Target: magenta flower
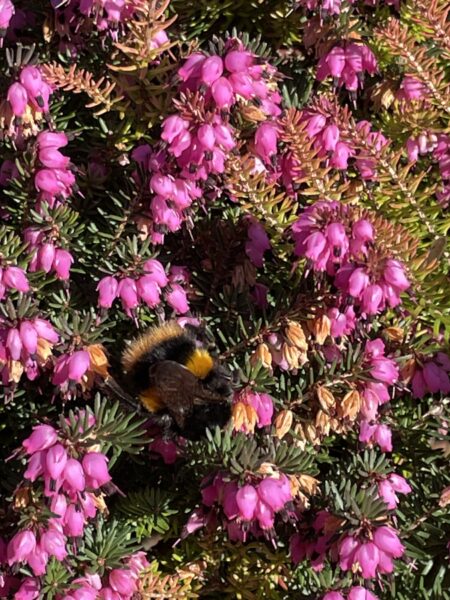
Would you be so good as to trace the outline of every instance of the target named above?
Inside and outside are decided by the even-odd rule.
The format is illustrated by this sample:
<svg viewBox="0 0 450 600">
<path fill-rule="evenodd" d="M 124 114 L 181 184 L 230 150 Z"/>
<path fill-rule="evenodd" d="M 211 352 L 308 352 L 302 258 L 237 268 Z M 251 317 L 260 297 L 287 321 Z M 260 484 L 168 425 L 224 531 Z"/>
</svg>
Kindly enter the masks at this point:
<svg viewBox="0 0 450 600">
<path fill-rule="evenodd" d="M 254 516 L 258 499 L 258 495 L 256 489 L 251 485 L 246 485 L 238 489 L 236 496 L 236 500 L 240 513 L 241 518 L 246 521 L 251 521 Z"/>
<path fill-rule="evenodd" d="M 74 504 L 70 504 L 67 508 L 64 518 L 64 530 L 65 534 L 71 537 L 81 537 L 83 534 L 85 522 L 85 517 L 83 512 L 79 511 Z"/>
<path fill-rule="evenodd" d="M 360 586 L 356 586 L 350 589 L 347 600 L 378 600 L 378 597 L 368 590 Z"/>
<path fill-rule="evenodd" d="M 90 366 L 90 357 L 88 351 L 76 351 L 70 356 L 68 366 L 68 375 L 71 380 L 78 382 L 80 382 L 82 378 Z"/>
<path fill-rule="evenodd" d="M 89 452 L 83 457 L 82 462 L 83 469 L 86 476 L 87 487 L 97 489 L 112 479 L 109 474 L 107 466 L 108 459 L 104 454 L 96 452 Z"/>
<path fill-rule="evenodd" d="M 84 472 L 82 466 L 78 460 L 71 458 L 67 460 L 63 473 L 65 484 L 71 491 L 75 492 L 79 491 L 80 492 L 84 491 L 86 485 Z"/>
<path fill-rule="evenodd" d="M 289 502 L 292 498 L 290 490 L 289 481 L 285 478 L 276 479 L 272 477 L 267 477 L 258 484 L 257 491 L 259 497 L 272 511 L 277 512 L 283 508 L 287 502 Z"/>
<path fill-rule="evenodd" d="M 63 472 L 66 465 L 68 459 L 66 450 L 62 445 L 58 443 L 49 448 L 46 454 L 45 463 L 45 470 L 50 476 L 53 480 L 57 480 Z"/>
<path fill-rule="evenodd" d="M 202 64 L 201 69 L 200 81 L 208 86 L 211 85 L 221 77 L 223 72 L 224 67 L 222 59 L 218 56 L 213 56 L 208 57 Z"/>
<path fill-rule="evenodd" d="M 59 340 L 59 336 L 55 331 L 53 327 L 47 320 L 37 318 L 33 321 L 33 325 L 37 332 L 39 337 L 44 339 L 52 343 L 57 343 Z"/>
<path fill-rule="evenodd" d="M 258 521 L 259 526 L 264 530 L 268 530 L 273 528 L 274 524 L 274 513 L 270 506 L 260 499 L 259 499 L 256 506 L 255 513 L 255 517 Z"/>
<path fill-rule="evenodd" d="M 360 545 L 358 549 L 356 550 L 354 559 L 359 563 L 362 575 L 365 579 L 375 577 L 380 556 L 379 555 L 379 550 L 376 544 L 368 542 Z"/>
<path fill-rule="evenodd" d="M 118 294 L 118 283 L 116 279 L 112 276 L 108 276 L 101 279 L 96 288 L 99 293 L 99 297 L 98 302 L 99 306 L 103 308 L 110 308 Z"/>
<path fill-rule="evenodd" d="M 55 556 L 58 561 L 62 561 L 67 555 L 66 544 L 66 540 L 64 535 L 58 531 L 53 529 L 49 529 L 42 534 L 40 538 L 40 545 L 46 552 L 50 556 Z"/>
<path fill-rule="evenodd" d="M 339 564 L 341 569 L 345 571 L 350 569 L 354 562 L 355 553 L 358 549 L 360 545 L 356 539 L 351 536 L 346 536 L 340 544 L 339 549 Z"/>
<path fill-rule="evenodd" d="M 43 575 L 46 571 L 48 560 L 48 556 L 47 552 L 40 547 L 37 543 L 34 549 L 27 557 L 27 562 L 33 572 L 34 576 L 39 576 Z"/>
<path fill-rule="evenodd" d="M 19 291 L 24 293 L 29 291 L 29 284 L 27 278 L 22 268 L 16 267 L 7 267 L 4 271 L 2 281 L 5 286 Z"/>
<path fill-rule="evenodd" d="M 112 589 L 122 595 L 126 596 L 130 596 L 135 590 L 135 583 L 131 571 L 126 569 L 113 569 L 109 575 L 109 584 Z"/>
<path fill-rule="evenodd" d="M 168 303 L 174 310 L 180 314 L 184 314 L 189 311 L 189 306 L 187 298 L 187 293 L 179 284 L 175 283 L 171 283 L 170 290 L 165 292 L 165 296 Z"/>
<path fill-rule="evenodd" d="M 48 425 L 39 425 L 34 427 L 31 435 L 21 443 L 27 454 L 32 454 L 46 449 L 55 444 L 58 438 L 56 430 L 52 427 Z"/>
<path fill-rule="evenodd" d="M 150 444 L 149 449 L 153 452 L 159 454 L 162 458 L 165 464 L 174 464 L 177 458 L 178 448 L 175 442 L 171 440 L 166 440 L 162 438 L 157 438 Z M 203 496 L 203 489 L 202 494 Z"/>
<path fill-rule="evenodd" d="M 56 273 L 57 278 L 63 280 L 68 280 L 70 276 L 70 272 L 71 264 L 75 261 L 69 251 L 61 249 L 57 249 L 55 253 L 55 257 L 53 267 Z"/>
<path fill-rule="evenodd" d="M 405 548 L 400 541 L 396 531 L 387 526 L 383 526 L 376 529 L 373 537 L 374 543 L 380 551 L 384 552 L 394 558 L 398 558 L 402 556 L 405 550 Z"/>
<path fill-rule="evenodd" d="M 45 452 L 38 451 L 31 455 L 28 461 L 27 468 L 24 473 L 24 478 L 34 482 L 39 476 L 43 474 L 44 470 L 46 454 Z"/>
<path fill-rule="evenodd" d="M 28 102 L 28 97 L 26 89 L 20 83 L 16 82 L 11 85 L 8 90 L 7 99 L 11 106 L 13 113 L 16 117 L 21 117 L 25 113 Z"/>
<path fill-rule="evenodd" d="M 153 278 L 152 275 L 146 275 L 137 280 L 137 290 L 138 294 L 143 301 L 151 308 L 156 307 L 161 301 L 160 294 L 161 296 L 161 290 L 159 286 Z"/>
<path fill-rule="evenodd" d="M 236 481 L 232 481 L 224 485 L 223 492 L 223 499 L 222 504 L 224 512 L 227 518 L 231 520 L 237 517 L 241 513 L 236 499 L 238 488 Z"/>
<path fill-rule="evenodd" d="M 14 596 L 14 600 L 35 600 L 39 598 L 40 594 L 40 586 L 38 578 L 26 577 L 23 581 Z M 0 5 L 2 1 L 0 0 Z"/>
<path fill-rule="evenodd" d="M 276 125 L 270 122 L 265 122 L 259 126 L 255 134 L 255 149 L 257 153 L 264 162 L 269 163 L 272 157 L 276 155 L 277 151 L 278 130 Z"/>
<path fill-rule="evenodd" d="M 7 550 L 8 564 L 11 565 L 27 560 L 30 555 L 34 550 L 36 546 L 36 539 L 34 533 L 30 531 L 20 531 L 14 535 L 8 544 Z"/>
<path fill-rule="evenodd" d="M 234 102 L 234 96 L 233 89 L 226 77 L 220 77 L 212 84 L 211 91 L 213 97 L 216 104 L 219 109 L 226 109 L 230 107 Z"/>
</svg>

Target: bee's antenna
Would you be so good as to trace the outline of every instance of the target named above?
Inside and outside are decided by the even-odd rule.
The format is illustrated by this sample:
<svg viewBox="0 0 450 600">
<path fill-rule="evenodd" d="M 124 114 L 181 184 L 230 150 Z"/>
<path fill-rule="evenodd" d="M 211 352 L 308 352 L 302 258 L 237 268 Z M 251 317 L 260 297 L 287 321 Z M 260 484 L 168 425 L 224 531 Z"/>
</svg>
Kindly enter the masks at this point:
<svg viewBox="0 0 450 600">
<path fill-rule="evenodd" d="M 113 393 L 117 398 L 127 404 L 130 409 L 131 407 L 134 411 L 141 412 L 141 405 L 135 401 L 135 399 L 123 390 L 121 386 L 117 383 L 115 379 L 109 375 L 104 381 L 103 386 Z"/>
</svg>

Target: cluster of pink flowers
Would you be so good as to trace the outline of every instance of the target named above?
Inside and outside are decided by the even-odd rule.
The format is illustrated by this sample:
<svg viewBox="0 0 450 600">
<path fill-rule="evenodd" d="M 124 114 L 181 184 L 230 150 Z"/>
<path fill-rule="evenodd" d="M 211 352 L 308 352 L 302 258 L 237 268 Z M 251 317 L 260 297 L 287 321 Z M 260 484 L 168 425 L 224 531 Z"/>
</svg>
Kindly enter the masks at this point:
<svg viewBox="0 0 450 600">
<path fill-rule="evenodd" d="M 120 25 L 124 24 L 133 17 L 137 10 L 142 4 L 142 0 L 72 0 L 63 4 L 58 0 L 51 0 L 51 4 L 58 14 L 63 13 L 66 18 L 81 15 L 88 18 L 92 18 L 98 30 L 103 31 L 108 30 L 115 39 L 117 39 L 117 30 Z"/>
<path fill-rule="evenodd" d="M 99 294 L 98 305 L 103 308 L 110 308 L 116 298 L 120 298 L 123 308 L 129 317 L 142 301 L 152 309 L 162 303 L 161 294 L 164 293 L 164 298 L 171 307 L 179 314 L 184 314 L 189 310 L 189 306 L 185 287 L 189 282 L 189 274 L 185 268 L 173 266 L 167 275 L 162 264 L 157 259 L 149 259 L 143 263 L 144 274 L 136 278 L 126 277 L 119 279 L 114 276 L 108 276 L 101 279 L 97 287 Z"/>
<path fill-rule="evenodd" d="M 406 495 L 411 493 L 412 489 L 405 479 L 405 478 L 395 473 L 391 473 L 386 477 L 378 482 L 378 491 L 379 495 L 385 502 L 390 510 L 396 509 L 399 502 L 398 493 Z"/>
<path fill-rule="evenodd" d="M 344 571 L 352 570 L 354 572 L 358 570 L 364 579 L 374 578 L 378 574 L 388 574 L 393 572 L 394 566 L 393 559 L 399 558 L 404 554 L 405 548 L 401 543 L 397 533 L 391 526 L 383 526 L 374 528 L 369 539 L 364 538 L 362 539 L 356 536 L 347 536 L 342 539 L 339 545 L 339 566 Z"/>
<path fill-rule="evenodd" d="M 370 591 L 365 588 L 361 586 L 354 586 L 349 590 L 346 596 L 347 600 L 378 600 L 378 597 Z M 330 591 L 323 596 L 322 600 L 345 600 L 345 596 L 341 592 L 335 591 Z"/>
<path fill-rule="evenodd" d="M 138 552 L 123 560 L 123 566 L 109 570 L 105 574 L 102 578 L 97 574 L 88 574 L 73 581 L 77 586 L 76 590 L 64 595 L 60 600 L 131 600 L 140 590 L 139 580 L 141 572 L 148 567 L 150 563 L 147 560 L 144 552 Z"/>
<path fill-rule="evenodd" d="M 369 122 L 364 120 L 357 123 L 357 130 L 363 135 L 365 143 L 368 149 L 359 152 L 356 158 L 356 166 L 362 178 L 363 179 L 369 181 L 376 179 L 377 175 L 377 161 L 373 156 L 374 152 L 377 156 L 381 151 L 381 150 L 389 144 L 389 140 L 379 131 L 372 131 L 372 124 Z"/>
<path fill-rule="evenodd" d="M 421 367 L 416 364 L 414 373 L 411 384 L 413 396 L 416 398 L 421 398 L 428 394 L 441 393 L 446 394 L 450 393 L 450 359 L 448 355 L 443 352 L 439 352 L 434 356 L 424 361 Z"/>
<path fill-rule="evenodd" d="M 74 589 L 65 593 L 58 594 L 58 600 L 130 600 L 140 589 L 139 580 L 141 572 L 149 566 L 144 552 L 138 552 L 123 560 L 123 566 L 112 569 L 108 569 L 102 578 L 97 574 L 88 573 L 82 577 L 75 578 L 71 583 Z M 22 580 L 12 576 L 7 576 L 4 581 L 4 585 L 1 590 L 1 594 L 12 594 L 15 589 L 14 600 L 36 600 L 40 597 L 41 589 L 39 577 L 27 577 Z M 43 534 L 39 543 L 34 540 L 34 544 L 44 544 L 49 554 L 61 560 L 67 555 L 62 551 L 62 547 L 52 533 L 48 532 Z M 19 541 L 24 551 L 33 545 L 33 539 L 29 536 L 30 532 L 23 532 L 27 535 Z"/>
<path fill-rule="evenodd" d="M 88 351 L 84 350 L 77 350 L 70 354 L 64 354 L 59 357 L 55 364 L 52 380 L 52 384 L 60 386 L 61 391 L 67 391 L 71 382 L 76 383 L 80 383 L 82 379 L 90 368 L 91 366 L 91 358 Z"/>
<path fill-rule="evenodd" d="M 257 482 L 250 483 L 240 487 L 236 481 L 228 479 L 225 473 L 218 473 L 210 484 L 202 488 L 202 503 L 207 507 L 220 506 L 226 518 L 224 524 L 228 532 L 230 539 L 235 540 L 245 541 L 248 531 L 257 537 L 263 533 L 270 536 L 273 532 L 274 523 L 276 514 L 283 511 L 290 511 L 289 504 L 293 500 L 289 478 L 281 473 L 279 478 L 267 477 Z"/>
<path fill-rule="evenodd" d="M 235 148 L 237 143 L 236 131 L 230 121 L 231 117 L 230 110 L 237 105 L 257 104 L 259 110 L 268 120 L 281 114 L 280 104 L 281 100 L 274 77 L 277 71 L 268 64 L 258 62 L 253 54 L 245 49 L 240 41 L 232 39 L 225 44 L 224 56 L 212 55 L 208 56 L 200 52 L 192 54 L 178 71 L 180 99 L 174 102 L 179 111 L 163 120 L 161 138 L 161 149 L 152 149 L 148 146 L 141 146 L 134 151 L 133 157 L 150 175 L 150 189 L 153 194 L 150 210 L 153 227 L 152 239 L 156 243 L 163 243 L 164 233 L 177 231 L 187 217 L 187 210 L 193 201 L 201 197 L 214 198 L 219 192 L 214 180 L 224 172 L 227 154 Z M 266 121 L 258 126 L 254 139 L 254 152 L 265 162 L 270 163 L 277 151 L 278 127 L 272 122 Z M 183 108 L 186 95 L 199 94 L 202 99 L 201 109 L 190 115 Z"/>
<path fill-rule="evenodd" d="M 17 138 L 31 134 L 36 134 L 38 130 L 37 123 L 42 120 L 43 115 L 47 114 L 49 110 L 49 102 L 52 91 L 51 86 L 43 79 L 39 67 L 31 66 L 24 66 L 19 75 L 19 80 L 11 84 L 8 89 L 7 96 L 7 102 L 2 105 L 2 111 L 7 127 L 7 132 L 10 137 Z"/>
<path fill-rule="evenodd" d="M 259 393 L 254 391 L 249 388 L 244 388 L 243 390 L 235 392 L 233 400 L 233 408 L 235 427 L 238 430 L 249 433 L 253 432 L 255 427 L 261 428 L 271 424 L 274 410 L 273 400 L 270 395 L 263 393 Z M 244 412 L 243 419 L 239 418 L 239 409 L 243 408 Z"/>
<path fill-rule="evenodd" d="M 50 517 L 45 526 L 38 525 L 34 530 L 28 529 L 17 532 L 8 543 L 7 550 L 8 565 L 12 566 L 26 562 L 36 577 L 44 575 L 50 555 L 61 561 L 69 554 L 68 539 L 82 536 L 88 520 L 95 517 L 97 510 L 94 493 L 111 480 L 107 466 L 107 457 L 99 452 L 90 452 L 86 450 L 77 453 L 75 459 L 73 445 L 60 438 L 57 431 L 49 425 L 34 426 L 32 434 L 22 442 L 23 451 L 28 458 L 27 468 L 23 477 L 30 481 L 43 483 L 43 493 L 49 504 L 49 508 L 55 516 Z"/>
<path fill-rule="evenodd" d="M 59 336 L 48 321 L 40 318 L 29 320 L 23 319 L 13 326 L 0 317 L 0 357 L 1 379 L 3 385 L 7 385 L 11 382 L 17 383 L 24 370 L 29 380 L 35 379 L 38 374 L 38 367 L 43 365 L 50 354 L 52 346 L 59 341 Z"/>
<path fill-rule="evenodd" d="M 63 201 L 71 195 L 73 187 L 75 183 L 75 176 L 69 168 L 69 159 L 58 150 L 69 143 L 66 134 L 62 132 L 43 131 L 37 137 L 36 141 L 38 152 L 38 159 L 40 163 L 40 168 L 36 171 L 34 181 L 36 189 L 39 193 L 39 200 L 44 201 L 51 207 L 55 206 L 55 203 Z"/>
<path fill-rule="evenodd" d="M 345 170 L 348 166 L 348 161 L 355 153 L 348 143 L 342 140 L 340 131 L 338 127 L 332 120 L 317 112 L 310 110 L 304 110 L 304 119 L 306 123 L 306 131 L 310 138 L 314 140 L 314 147 L 318 152 L 318 156 L 326 160 L 326 164 L 336 169 Z"/>
<path fill-rule="evenodd" d="M 5 36 L 11 20 L 15 12 L 14 4 L 10 0 L 0 0 L 0 49 L 3 44 L 3 40 Z"/>
<path fill-rule="evenodd" d="M 27 228 L 24 232 L 24 240 L 28 245 L 28 249 L 32 257 L 28 269 L 30 272 L 43 271 L 46 273 L 54 272 L 57 278 L 61 280 L 68 280 L 70 276 L 70 267 L 74 260 L 70 252 L 62 248 L 57 247 L 53 241 L 46 241 L 46 237 L 44 232 L 37 229 Z"/>
<path fill-rule="evenodd" d="M 390 397 L 388 387 L 396 383 L 399 377 L 399 369 L 394 360 L 385 356 L 385 345 L 381 339 L 376 339 L 365 344 L 363 368 L 375 381 L 363 384 L 361 394 L 362 398 L 360 431 L 359 440 L 364 443 L 369 444 L 377 443 L 384 452 L 392 452 L 392 436 L 390 428 L 386 425 L 375 422 L 378 416 L 378 410 L 379 406 L 389 401 Z"/>
<path fill-rule="evenodd" d="M 410 287 L 404 267 L 400 261 L 386 254 L 384 250 L 376 245 L 374 227 L 368 219 L 354 216 L 351 208 L 341 205 L 337 202 L 318 202 L 306 209 L 292 227 L 296 255 L 308 258 L 314 271 L 326 271 L 333 279 L 333 283 L 342 293 L 342 303 L 345 308 L 350 297 L 355 307 L 359 307 L 362 318 L 374 315 L 390 307 L 394 307 L 400 304 L 400 294 Z M 343 319 L 344 309 L 334 316 L 341 319 L 343 333 L 353 320 L 352 313 Z"/>
<path fill-rule="evenodd" d="M 345 86 L 348 91 L 352 92 L 356 92 L 358 87 L 362 87 L 362 82 L 365 71 L 371 75 L 376 73 L 378 69 L 377 61 L 375 56 L 367 45 L 352 42 L 345 45 L 344 47 L 338 46 L 333 47 L 330 51 L 319 60 L 316 78 L 320 81 L 325 80 L 328 76 L 332 76 L 337 86 Z"/>
<path fill-rule="evenodd" d="M 424 131 L 416 137 L 410 137 L 406 143 L 406 149 L 408 158 L 411 162 L 415 162 L 422 156 L 432 154 L 433 159 L 437 161 L 442 181 L 442 188 L 436 195 L 439 202 L 446 208 L 450 202 L 450 136 L 446 134 L 441 134 L 437 135 L 432 132 Z"/>
</svg>

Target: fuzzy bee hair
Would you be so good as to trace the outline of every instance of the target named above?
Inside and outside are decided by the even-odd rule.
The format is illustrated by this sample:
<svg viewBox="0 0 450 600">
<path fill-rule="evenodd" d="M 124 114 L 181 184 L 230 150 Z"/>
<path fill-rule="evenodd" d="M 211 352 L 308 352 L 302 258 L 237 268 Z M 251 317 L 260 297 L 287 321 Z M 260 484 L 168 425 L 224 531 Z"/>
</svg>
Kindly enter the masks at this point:
<svg viewBox="0 0 450 600">
<path fill-rule="evenodd" d="M 231 376 L 226 368 L 218 364 L 207 350 L 198 347 L 194 333 L 182 327 L 175 322 L 171 321 L 161 325 L 150 328 L 130 344 L 123 354 L 122 363 L 129 389 L 138 396 L 143 406 L 151 413 L 167 412 L 174 420 L 179 432 L 186 437 L 196 439 L 203 433 L 206 427 L 223 426 L 229 420 L 231 412 L 230 404 L 232 395 Z"/>
</svg>

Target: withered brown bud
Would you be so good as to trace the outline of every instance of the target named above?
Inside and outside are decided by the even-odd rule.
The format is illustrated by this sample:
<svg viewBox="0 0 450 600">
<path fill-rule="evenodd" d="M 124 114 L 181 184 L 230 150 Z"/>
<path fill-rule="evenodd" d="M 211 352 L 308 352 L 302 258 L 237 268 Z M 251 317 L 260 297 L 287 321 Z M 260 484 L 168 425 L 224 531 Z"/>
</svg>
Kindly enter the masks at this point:
<svg viewBox="0 0 450 600">
<path fill-rule="evenodd" d="M 317 396 L 319 403 L 323 410 L 329 412 L 334 410 L 336 406 L 336 401 L 333 395 L 330 390 L 323 386 L 317 386 L 316 391 Z"/>
<path fill-rule="evenodd" d="M 252 366 L 256 366 L 256 364 L 260 361 L 265 368 L 270 369 L 272 365 L 272 356 L 268 347 L 266 343 L 260 343 L 255 350 L 250 358 L 250 362 Z"/>
<path fill-rule="evenodd" d="M 361 396 L 357 390 L 350 390 L 344 397 L 338 406 L 338 413 L 339 417 L 343 418 L 347 418 L 354 422 L 360 410 L 361 406 Z"/>
<path fill-rule="evenodd" d="M 292 426 L 293 420 L 293 414 L 291 410 L 282 410 L 276 417 L 274 422 L 275 434 L 281 440 L 290 430 Z"/>
<path fill-rule="evenodd" d="M 315 319 L 313 323 L 313 333 L 318 344 L 322 345 L 330 334 L 331 328 L 331 321 L 327 315 L 322 315 Z"/>
</svg>

